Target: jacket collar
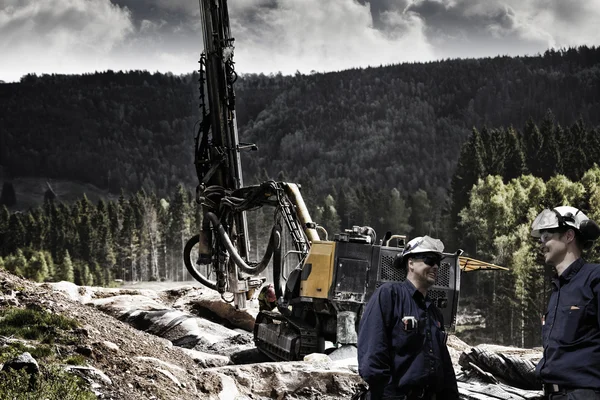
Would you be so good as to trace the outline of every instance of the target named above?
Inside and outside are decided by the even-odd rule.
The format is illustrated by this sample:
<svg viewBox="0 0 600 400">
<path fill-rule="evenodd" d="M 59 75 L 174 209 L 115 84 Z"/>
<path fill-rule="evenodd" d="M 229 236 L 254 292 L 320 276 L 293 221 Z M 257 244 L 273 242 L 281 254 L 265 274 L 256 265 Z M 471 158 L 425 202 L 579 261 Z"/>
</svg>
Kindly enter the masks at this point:
<svg viewBox="0 0 600 400">
<path fill-rule="evenodd" d="M 552 279 L 552 281 L 557 289 L 561 284 L 568 283 L 579 271 L 583 266 L 586 262 L 581 258 L 579 258 L 576 260 L 563 271 L 563 273 L 559 276 L 555 273 Z"/>
<path fill-rule="evenodd" d="M 427 309 L 430 306 L 431 302 L 429 295 L 425 296 L 423 296 L 421 292 L 417 290 L 413 283 L 408 279 L 404 280 L 404 284 L 408 291 L 410 295 L 414 300 L 418 302 L 420 301 L 424 301 Z"/>
<path fill-rule="evenodd" d="M 582 267 L 585 263 L 585 261 L 581 258 L 580 258 L 575 261 L 561 274 L 561 278 L 565 280 L 566 281 L 570 281 L 571 278 L 577 274 L 577 273 Z"/>
</svg>

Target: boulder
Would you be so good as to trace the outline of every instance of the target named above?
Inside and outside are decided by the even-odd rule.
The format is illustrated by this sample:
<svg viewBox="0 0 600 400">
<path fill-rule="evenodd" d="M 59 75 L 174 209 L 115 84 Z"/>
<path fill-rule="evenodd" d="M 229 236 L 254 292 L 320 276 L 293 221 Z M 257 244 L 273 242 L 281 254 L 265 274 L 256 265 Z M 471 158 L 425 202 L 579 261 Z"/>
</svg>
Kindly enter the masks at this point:
<svg viewBox="0 0 600 400">
<path fill-rule="evenodd" d="M 29 352 L 24 352 L 15 358 L 8 361 L 2 366 L 2 371 L 13 370 L 25 370 L 28 374 L 33 375 L 39 373 L 39 366 L 36 360 L 32 356 Z"/>
</svg>

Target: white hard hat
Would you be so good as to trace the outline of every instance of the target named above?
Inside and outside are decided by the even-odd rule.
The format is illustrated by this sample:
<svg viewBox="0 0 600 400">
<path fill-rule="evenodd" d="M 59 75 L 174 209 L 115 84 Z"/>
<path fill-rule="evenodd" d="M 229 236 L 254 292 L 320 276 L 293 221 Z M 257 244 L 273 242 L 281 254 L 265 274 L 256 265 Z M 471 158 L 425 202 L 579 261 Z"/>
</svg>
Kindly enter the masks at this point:
<svg viewBox="0 0 600 400">
<path fill-rule="evenodd" d="M 432 238 L 428 236 L 421 237 L 417 237 L 409 241 L 404 248 L 402 253 L 397 254 L 394 260 L 394 267 L 399 268 L 403 268 L 406 263 L 407 258 L 412 254 L 425 253 L 433 253 L 437 255 L 441 258 L 443 257 L 444 246 L 441 240 Z"/>
<path fill-rule="evenodd" d="M 438 254 L 441 258 L 444 248 L 444 246 L 441 240 L 432 238 L 428 236 L 421 237 L 417 237 L 408 242 L 403 251 L 402 257 L 406 257 L 407 255 L 419 253 L 433 253 Z"/>
<path fill-rule="evenodd" d="M 554 229 L 564 227 L 569 227 L 575 230 L 580 231 L 585 221 L 589 221 L 589 218 L 580 210 L 574 207 L 568 206 L 562 206 L 551 209 L 544 209 L 536 218 L 532 224 L 532 230 L 531 235 L 535 237 L 540 237 L 542 230 Z"/>
</svg>

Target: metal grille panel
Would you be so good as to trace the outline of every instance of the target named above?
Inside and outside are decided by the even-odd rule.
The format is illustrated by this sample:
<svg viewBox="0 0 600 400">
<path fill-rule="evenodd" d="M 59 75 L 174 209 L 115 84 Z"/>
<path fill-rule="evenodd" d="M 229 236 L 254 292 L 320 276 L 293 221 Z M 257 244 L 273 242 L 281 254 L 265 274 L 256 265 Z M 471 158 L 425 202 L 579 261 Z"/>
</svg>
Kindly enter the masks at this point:
<svg viewBox="0 0 600 400">
<path fill-rule="evenodd" d="M 447 262 L 442 262 L 438 269 L 437 280 L 436 278 L 435 286 L 450 287 L 450 275 L 451 267 L 449 263 Z"/>
<path fill-rule="evenodd" d="M 446 299 L 447 297 L 446 293 L 444 291 L 438 290 L 430 290 L 427 292 L 429 297 L 432 301 L 436 301 L 438 299 Z"/>
<path fill-rule="evenodd" d="M 406 271 L 403 269 L 398 269 L 393 266 L 395 256 L 383 255 L 381 257 L 381 261 L 378 281 L 404 281 L 406 278 Z"/>
</svg>

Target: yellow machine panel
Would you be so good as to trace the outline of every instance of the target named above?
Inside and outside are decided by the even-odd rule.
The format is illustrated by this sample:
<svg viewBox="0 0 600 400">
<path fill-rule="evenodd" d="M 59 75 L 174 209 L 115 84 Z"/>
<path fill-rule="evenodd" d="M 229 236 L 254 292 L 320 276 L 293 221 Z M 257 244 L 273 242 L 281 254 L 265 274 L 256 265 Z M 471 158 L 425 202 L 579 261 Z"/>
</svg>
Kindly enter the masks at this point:
<svg viewBox="0 0 600 400">
<path fill-rule="evenodd" d="M 315 241 L 312 245 L 309 253 L 303 267 L 300 288 L 300 297 L 327 298 L 329 290 L 333 280 L 333 270 L 335 251 L 335 242 L 323 241 Z"/>
</svg>

